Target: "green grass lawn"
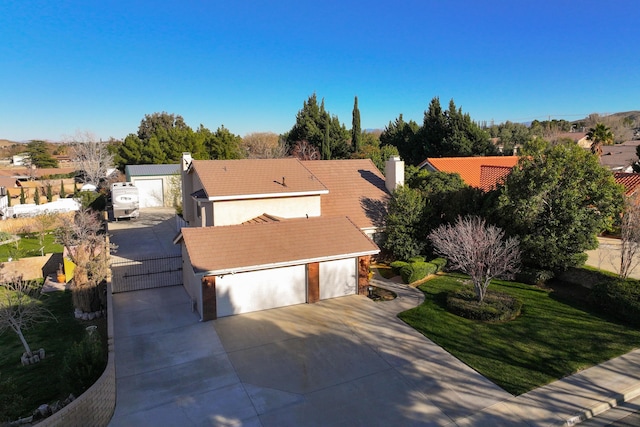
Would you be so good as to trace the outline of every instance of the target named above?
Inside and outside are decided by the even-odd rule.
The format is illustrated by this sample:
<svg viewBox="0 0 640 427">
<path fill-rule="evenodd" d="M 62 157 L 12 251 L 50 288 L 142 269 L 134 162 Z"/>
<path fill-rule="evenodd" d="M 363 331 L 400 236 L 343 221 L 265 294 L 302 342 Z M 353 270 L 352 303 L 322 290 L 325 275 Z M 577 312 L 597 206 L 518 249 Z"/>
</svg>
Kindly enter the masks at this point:
<svg viewBox="0 0 640 427">
<path fill-rule="evenodd" d="M 42 301 L 58 320 L 36 325 L 30 329 L 23 331 L 32 351 L 36 351 L 40 348 L 44 348 L 46 352 L 46 358 L 39 363 L 23 367 L 19 361 L 24 349 L 17 335 L 8 329 L 0 337 L 0 381 L 9 380 L 16 386 L 15 392 L 10 396 L 3 396 L 4 390 L 0 389 L 0 403 L 5 399 L 16 400 L 16 395 L 21 402 L 20 406 L 7 414 L 0 409 L 0 425 L 4 416 L 13 419 L 30 415 L 39 405 L 65 399 L 72 392 L 78 397 L 78 391 L 65 389 L 60 377 L 65 352 L 74 342 L 79 341 L 86 333 L 85 328 L 90 325 L 98 325 L 99 329 L 104 335 L 106 328 L 105 318 L 93 321 L 83 322 L 74 319 L 71 291 L 50 293 L 43 295 Z"/>
<path fill-rule="evenodd" d="M 425 301 L 422 305 L 399 314 L 400 318 L 455 356 L 509 392 L 518 395 L 589 367 L 626 353 L 640 346 L 640 331 L 608 320 L 584 310 L 580 304 L 560 301 L 551 291 L 515 282 L 495 281 L 489 287 L 518 297 L 524 302 L 521 316 L 512 321 L 504 323 L 486 323 L 468 320 L 449 313 L 445 308 L 446 292 L 457 288 L 466 277 L 459 275 L 442 275 L 426 282 L 418 287 L 425 293 Z"/>
<path fill-rule="evenodd" d="M 44 245 L 40 245 L 39 236 L 31 234 L 27 235 L 22 235 L 20 240 L 16 242 L 4 244 L 0 244 L 0 262 L 4 262 L 8 260 L 9 257 L 16 259 L 34 256 L 40 256 L 42 253 L 41 248 L 44 246 L 43 252 L 45 253 L 61 253 L 63 249 L 62 245 L 55 243 L 55 237 L 52 232 L 50 232 L 44 236 Z"/>
</svg>

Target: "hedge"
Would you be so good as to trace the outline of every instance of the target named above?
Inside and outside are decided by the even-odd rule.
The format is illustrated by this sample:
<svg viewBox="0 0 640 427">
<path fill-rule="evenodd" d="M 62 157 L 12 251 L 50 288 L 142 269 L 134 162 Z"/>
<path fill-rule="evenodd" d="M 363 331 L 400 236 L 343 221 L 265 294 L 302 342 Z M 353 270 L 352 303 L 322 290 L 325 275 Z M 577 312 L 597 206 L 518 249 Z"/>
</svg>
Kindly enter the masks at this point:
<svg viewBox="0 0 640 427">
<path fill-rule="evenodd" d="M 612 281 L 605 281 L 594 286 L 588 298 L 591 305 L 596 309 L 630 324 L 634 326 L 640 326 L 640 281 L 630 279 L 624 280 L 621 279 Z"/>
</svg>

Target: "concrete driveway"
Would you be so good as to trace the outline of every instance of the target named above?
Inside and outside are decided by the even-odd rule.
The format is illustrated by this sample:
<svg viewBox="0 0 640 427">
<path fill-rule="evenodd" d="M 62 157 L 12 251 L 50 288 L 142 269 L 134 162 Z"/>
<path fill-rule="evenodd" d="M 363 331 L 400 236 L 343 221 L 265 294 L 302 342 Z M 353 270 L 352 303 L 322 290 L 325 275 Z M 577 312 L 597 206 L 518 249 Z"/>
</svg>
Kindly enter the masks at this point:
<svg viewBox="0 0 640 427">
<path fill-rule="evenodd" d="M 495 426 L 573 425 L 581 417 L 591 417 L 616 404 L 621 399 L 628 400 L 640 395 L 640 349 L 516 397 L 505 392 L 398 319 L 397 313 L 420 304 L 424 295 L 419 291 L 404 285 L 376 282 L 397 292 L 398 298 L 392 301 L 376 303 L 362 296 L 352 296 L 235 316 L 202 323 L 191 309 L 190 300 L 181 286 L 114 294 L 113 299 L 117 396 L 116 410 L 110 426 L 355 426 L 422 425 Z M 122 257 L 163 256 L 176 249 L 170 242 L 175 233 L 171 213 L 153 211 L 135 221 L 110 224 L 110 231 Z"/>
<path fill-rule="evenodd" d="M 421 302 L 421 293 L 411 288 L 399 287 L 400 297 L 392 302 L 375 303 L 365 297 L 353 296 L 224 318 L 199 324 L 181 287 L 114 294 L 116 366 L 118 397 L 112 426 L 148 425 L 181 426 L 215 425 L 220 426 L 300 426 L 447 425 L 512 397 L 396 318 L 396 313 Z"/>
</svg>

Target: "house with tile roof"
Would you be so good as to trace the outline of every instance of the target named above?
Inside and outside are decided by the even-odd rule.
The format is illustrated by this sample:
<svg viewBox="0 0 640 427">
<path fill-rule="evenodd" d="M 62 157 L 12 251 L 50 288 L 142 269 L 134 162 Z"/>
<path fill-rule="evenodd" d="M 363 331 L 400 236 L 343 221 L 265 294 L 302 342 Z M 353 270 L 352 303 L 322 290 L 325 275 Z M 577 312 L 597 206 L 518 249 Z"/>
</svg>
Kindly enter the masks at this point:
<svg viewBox="0 0 640 427">
<path fill-rule="evenodd" d="M 437 158 L 428 158 L 417 166 L 420 168 L 424 168 L 431 172 L 436 171 L 459 174 L 463 181 L 470 186 L 482 189 L 486 191 L 494 188 L 503 179 L 507 176 L 513 167 L 517 164 L 519 156 L 485 156 L 483 157 L 459 157 Z"/>
<path fill-rule="evenodd" d="M 296 158 L 194 161 L 189 154 L 184 154 L 182 169 L 183 216 L 188 225 L 174 240 L 182 246 L 184 286 L 203 320 L 302 303 L 313 303 L 324 299 L 367 292 L 370 257 L 380 252 L 373 239 L 383 217 L 390 192 L 404 180 L 404 164 L 398 157 L 388 161 L 387 180 L 370 160 L 301 161 Z"/>
</svg>

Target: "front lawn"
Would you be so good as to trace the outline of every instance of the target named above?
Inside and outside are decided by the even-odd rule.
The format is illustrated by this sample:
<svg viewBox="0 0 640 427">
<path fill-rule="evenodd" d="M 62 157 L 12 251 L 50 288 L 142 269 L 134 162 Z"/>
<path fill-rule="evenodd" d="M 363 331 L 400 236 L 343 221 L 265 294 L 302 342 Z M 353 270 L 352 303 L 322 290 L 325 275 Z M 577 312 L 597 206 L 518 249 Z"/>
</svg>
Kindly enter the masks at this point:
<svg viewBox="0 0 640 427">
<path fill-rule="evenodd" d="M 400 318 L 430 339 L 510 393 L 518 395 L 589 367 L 629 352 L 640 345 L 640 331 L 605 319 L 582 309 L 580 304 L 564 303 L 550 290 L 514 282 L 494 281 L 489 288 L 516 296 L 523 301 L 522 313 L 517 319 L 504 323 L 486 323 L 464 319 L 448 312 L 445 308 L 446 293 L 459 287 L 462 281 L 467 280 L 466 276 L 449 274 L 436 277 L 419 286 L 425 295 L 425 301 L 422 305 L 399 314 Z"/>
<path fill-rule="evenodd" d="M 78 321 L 74 317 L 71 291 L 50 293 L 43 295 L 41 300 L 58 320 L 39 324 L 25 331 L 25 337 L 33 352 L 43 347 L 46 352 L 46 358 L 37 364 L 26 366 L 21 366 L 20 357 L 24 349 L 17 335 L 9 329 L 0 335 L 0 385 L 4 385 L 0 390 L 0 424 L 7 419 L 14 419 L 30 415 L 39 405 L 65 399 L 71 392 L 78 396 L 81 391 L 69 389 L 61 378 L 64 356 L 73 343 L 81 340 L 87 333 L 85 328 L 91 325 L 97 325 L 102 335 L 106 335 L 106 322 L 104 318 L 86 322 Z M 12 387 L 6 387 L 7 382 Z M 5 291 L 0 288 L 0 293 Z"/>
<path fill-rule="evenodd" d="M 55 237 L 52 232 L 48 232 L 44 237 L 43 245 L 40 244 L 39 236 L 33 233 L 20 235 L 21 239 L 16 242 L 2 244 L 0 241 L 0 262 L 6 262 L 9 258 L 18 259 L 27 257 L 38 256 L 49 253 L 59 253 L 63 252 L 63 246 L 55 242 Z"/>
</svg>

